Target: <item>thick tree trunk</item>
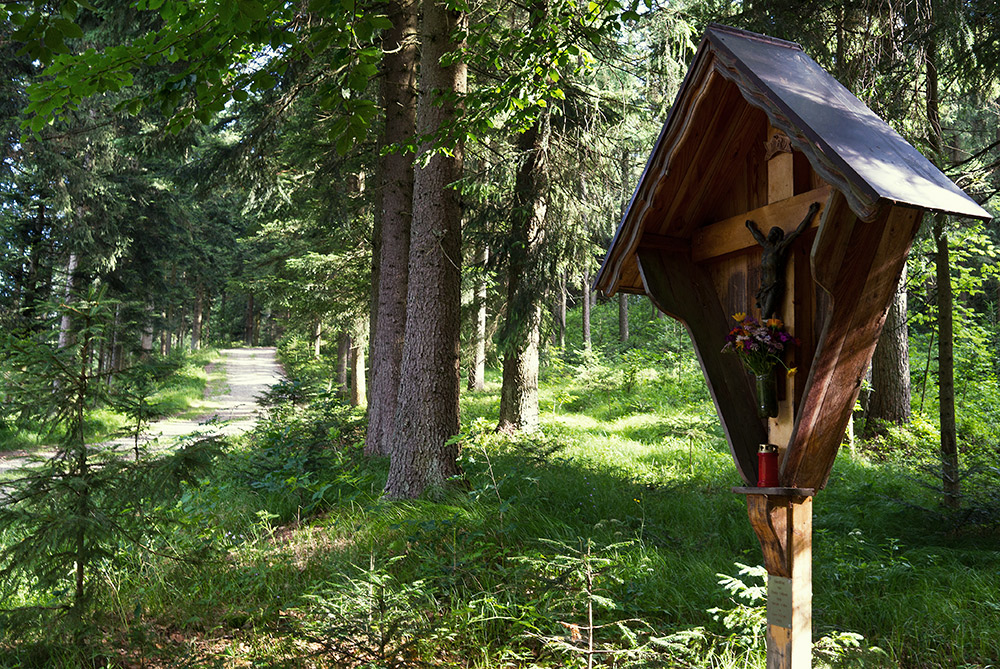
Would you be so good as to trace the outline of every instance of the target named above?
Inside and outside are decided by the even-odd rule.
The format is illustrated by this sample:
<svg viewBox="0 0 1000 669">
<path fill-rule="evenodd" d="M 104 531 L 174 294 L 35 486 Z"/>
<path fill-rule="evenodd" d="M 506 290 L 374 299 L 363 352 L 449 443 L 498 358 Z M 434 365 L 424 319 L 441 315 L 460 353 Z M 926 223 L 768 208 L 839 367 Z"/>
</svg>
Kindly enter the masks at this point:
<svg viewBox="0 0 1000 669">
<path fill-rule="evenodd" d="M 348 384 L 348 369 L 350 352 L 352 347 L 350 334 L 346 331 L 341 331 L 338 336 L 337 362 L 336 364 L 335 379 L 338 395 L 344 398 L 350 397 L 350 388 Z"/>
<path fill-rule="evenodd" d="M 394 438 L 389 447 L 390 465 L 385 491 L 387 498 L 416 498 L 429 487 L 441 486 L 461 471 L 457 465 L 458 445 L 452 440 L 459 430 L 459 362 L 461 235 L 461 197 L 455 185 L 462 176 L 463 144 L 459 141 L 450 144 L 450 153 L 437 152 L 415 173 L 413 218 L 409 262 L 406 325 Z M 467 67 L 461 59 L 442 66 L 442 58 L 463 46 L 450 40 L 466 23 L 466 16 L 434 1 L 424 4 L 421 43 L 423 48 L 418 115 L 420 136 L 432 136 L 446 127 L 456 116 L 454 96 L 466 93 Z"/>
<path fill-rule="evenodd" d="M 521 161 L 515 180 L 513 209 L 511 213 L 511 240 L 508 260 L 507 311 L 502 338 L 505 353 L 504 357 L 498 431 L 537 430 L 539 421 L 538 384 L 541 309 L 538 284 L 531 279 L 540 273 L 544 221 L 547 208 L 549 128 L 546 115 L 542 115 L 519 139 L 518 145 Z"/>
<path fill-rule="evenodd" d="M 413 155 L 400 149 L 385 153 L 379 160 L 380 195 L 382 203 L 378 248 L 378 293 L 372 313 L 371 358 L 371 385 L 365 451 L 367 455 L 386 454 L 393 439 L 407 311 L 408 270 L 414 190 Z M 384 35 L 383 79 L 381 89 L 385 110 L 384 147 L 400 146 L 414 135 L 416 110 L 417 20 L 418 4 L 416 0 L 390 0 L 386 13 L 393 25 Z"/>
<path fill-rule="evenodd" d="M 482 391 L 485 387 L 486 328 L 487 315 L 486 304 L 486 267 L 489 257 L 489 248 L 484 246 L 479 252 L 476 263 L 477 271 L 474 304 L 476 316 L 473 347 L 473 358 L 469 367 L 468 390 L 473 391 Z"/>
<path fill-rule="evenodd" d="M 584 346 L 588 352 L 592 346 L 591 329 L 591 310 L 590 275 L 589 270 L 585 268 L 582 275 L 582 334 Z"/>
<path fill-rule="evenodd" d="M 883 330 L 874 353 L 871 366 L 871 393 L 866 407 L 865 424 L 865 437 L 880 433 L 880 426 L 886 424 L 898 425 L 909 421 L 911 414 L 911 384 L 909 364 L 907 309 L 906 272 L 905 265 L 895 297 L 889 308 Z"/>
</svg>

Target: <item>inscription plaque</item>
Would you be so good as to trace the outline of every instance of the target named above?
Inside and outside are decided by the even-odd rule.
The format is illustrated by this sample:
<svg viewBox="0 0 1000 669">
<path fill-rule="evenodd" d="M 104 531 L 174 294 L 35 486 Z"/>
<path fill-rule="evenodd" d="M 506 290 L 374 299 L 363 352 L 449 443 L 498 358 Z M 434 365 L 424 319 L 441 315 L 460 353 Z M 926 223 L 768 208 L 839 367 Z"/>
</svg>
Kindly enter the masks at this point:
<svg viewBox="0 0 1000 669">
<path fill-rule="evenodd" d="M 767 584 L 767 621 L 768 625 L 790 628 L 792 627 L 792 579 L 769 574 Z"/>
</svg>

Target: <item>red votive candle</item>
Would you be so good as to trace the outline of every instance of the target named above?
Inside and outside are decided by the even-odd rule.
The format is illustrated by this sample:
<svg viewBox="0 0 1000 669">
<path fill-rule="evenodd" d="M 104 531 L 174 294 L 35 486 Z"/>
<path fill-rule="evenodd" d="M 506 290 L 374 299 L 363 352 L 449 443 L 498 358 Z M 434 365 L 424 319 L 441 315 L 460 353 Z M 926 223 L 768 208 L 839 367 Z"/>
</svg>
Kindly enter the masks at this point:
<svg viewBox="0 0 1000 669">
<path fill-rule="evenodd" d="M 758 487 L 778 487 L 779 483 L 778 476 L 778 460 L 777 447 L 770 444 L 761 444 L 758 453 Z"/>
</svg>

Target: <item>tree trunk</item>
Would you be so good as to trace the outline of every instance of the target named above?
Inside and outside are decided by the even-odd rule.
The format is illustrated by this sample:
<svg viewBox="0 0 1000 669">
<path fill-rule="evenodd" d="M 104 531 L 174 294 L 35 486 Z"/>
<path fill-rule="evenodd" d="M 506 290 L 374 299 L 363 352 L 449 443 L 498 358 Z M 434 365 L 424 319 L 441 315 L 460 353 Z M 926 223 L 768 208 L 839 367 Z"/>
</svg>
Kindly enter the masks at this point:
<svg viewBox="0 0 1000 669">
<path fill-rule="evenodd" d="M 252 293 L 248 295 L 245 311 L 245 341 L 248 346 L 254 346 L 256 338 L 256 320 L 254 298 Z"/>
<path fill-rule="evenodd" d="M 429 487 L 443 486 L 449 478 L 461 473 L 457 464 L 458 446 L 452 439 L 459 432 L 459 349 L 461 278 L 461 197 L 455 185 L 462 176 L 463 143 L 459 141 L 449 142 L 449 153 L 436 152 L 425 165 L 415 172 L 413 217 L 410 248 L 406 324 L 394 437 L 389 447 L 390 465 L 385 491 L 387 498 L 415 498 Z M 456 117 L 455 98 L 466 92 L 467 70 L 461 59 L 442 66 L 442 58 L 463 46 L 450 40 L 466 23 L 465 13 L 452 11 L 438 2 L 428 2 L 423 9 L 419 112 L 419 136 L 429 137 L 443 130 Z"/>
<path fill-rule="evenodd" d="M 337 363 L 336 362 L 335 380 L 339 396 L 346 398 L 350 395 L 350 388 L 348 384 L 348 373 L 349 359 L 352 343 L 350 334 L 346 331 L 341 331 L 338 336 Z"/>
<path fill-rule="evenodd" d="M 486 267 L 489 257 L 489 249 L 485 245 L 479 252 L 476 263 L 477 271 L 474 301 L 474 307 L 476 314 L 473 349 L 473 359 L 469 367 L 468 390 L 473 391 L 482 391 L 485 387 L 486 328 L 487 315 L 486 304 Z"/>
<path fill-rule="evenodd" d="M 630 175 L 629 162 L 630 153 L 627 146 L 622 146 L 620 164 L 621 186 L 620 198 L 621 206 L 620 214 L 623 218 L 628 208 Z M 618 310 L 619 342 L 623 344 L 628 342 L 629 337 L 628 306 L 628 295 L 621 291 L 618 296 Z"/>
<path fill-rule="evenodd" d="M 160 331 L 160 355 L 164 357 L 170 354 L 171 335 L 170 332 L 170 325 L 172 310 L 172 306 L 165 312 L 161 311 L 162 328 Z"/>
<path fill-rule="evenodd" d="M 864 433 L 866 438 L 881 432 L 880 425 L 889 424 L 898 425 L 909 421 L 911 414 L 911 387 L 908 344 L 906 270 L 904 266 L 895 297 L 887 313 L 886 320 L 873 357 L 871 367 L 871 392 L 866 409 Z"/>
<path fill-rule="evenodd" d="M 323 328 L 321 319 L 317 319 L 314 323 L 313 332 L 312 351 L 313 349 L 313 358 L 317 360 L 320 358 L 321 354 Z"/>
<path fill-rule="evenodd" d="M 950 276 L 948 238 L 944 226 L 945 215 L 936 213 L 934 228 L 936 244 L 935 266 L 938 297 L 938 371 L 942 470 L 942 481 L 945 494 L 944 503 L 951 508 L 958 508 L 960 504 L 961 488 L 959 475 L 955 402 L 953 342 L 954 338 L 952 310 L 953 304 Z"/>
<path fill-rule="evenodd" d="M 365 406 L 367 403 L 366 382 L 365 347 L 357 339 L 351 349 L 350 362 L 350 373 L 351 383 L 350 402 L 351 406 Z"/>
<path fill-rule="evenodd" d="M 39 202 L 37 214 L 34 218 L 34 224 L 29 230 L 27 261 L 27 269 L 22 304 L 22 313 L 25 318 L 30 320 L 35 312 L 36 306 L 40 299 L 38 284 L 40 279 L 39 264 L 40 248 L 43 241 L 46 218 L 46 208 L 44 202 Z"/>
<path fill-rule="evenodd" d="M 935 265 L 937 291 L 938 327 L 939 412 L 940 418 L 942 477 L 945 505 L 950 508 L 959 508 L 961 488 L 958 476 L 959 467 L 955 407 L 952 302 L 948 240 L 945 228 L 946 216 L 939 213 L 935 214 L 933 232 L 936 244 Z M 926 42 L 927 116 L 931 130 L 930 139 L 935 159 L 939 167 L 944 167 L 944 142 L 939 111 L 937 57 L 936 41 L 932 31 Z M 928 24 L 933 25 L 933 5 L 930 5 L 932 14 Z"/>
<path fill-rule="evenodd" d="M 621 291 L 618 296 L 619 342 L 625 344 L 629 338 L 628 307 L 627 294 Z"/>
<path fill-rule="evenodd" d="M 78 258 L 75 253 L 71 253 L 67 262 L 66 271 L 66 282 L 63 294 L 63 304 L 67 306 L 71 303 L 74 285 L 74 276 L 76 272 L 78 264 Z M 58 341 L 58 348 L 63 349 L 72 344 L 72 320 L 69 309 L 64 307 L 60 322 Z"/>
<path fill-rule="evenodd" d="M 176 336 L 177 334 L 177 340 L 176 344 L 179 349 L 184 349 L 185 345 L 184 343 L 187 327 L 187 316 L 186 309 L 182 306 L 179 313 Z"/>
<path fill-rule="evenodd" d="M 511 214 L 511 241 L 508 259 L 507 310 L 502 338 L 504 355 L 498 431 L 537 430 L 539 421 L 538 384 L 541 309 L 538 283 L 531 278 L 540 275 L 545 216 L 548 202 L 548 157 L 549 135 L 548 116 L 543 114 L 519 138 L 518 149 L 522 159 L 515 179 L 513 208 Z M 545 4 L 538 1 L 534 6 L 533 24 L 544 18 Z"/>
<path fill-rule="evenodd" d="M 590 284 L 590 276 L 589 269 L 585 268 L 582 275 L 582 335 L 585 350 L 590 351 L 592 346 L 591 331 L 591 309 Z"/>
<path fill-rule="evenodd" d="M 558 292 L 555 305 L 555 313 L 556 329 L 554 335 L 554 344 L 561 350 L 565 350 L 566 340 L 566 321 L 567 299 L 567 277 L 564 271 L 559 278 L 557 290 Z"/>
<path fill-rule="evenodd" d="M 200 340 L 203 345 L 211 341 L 211 327 L 212 323 L 211 319 L 212 301 L 210 294 L 203 298 L 201 321 L 201 333 Z"/>
<path fill-rule="evenodd" d="M 191 350 L 196 351 L 201 348 L 201 342 L 203 318 L 203 313 L 204 299 L 202 290 L 199 288 L 196 293 L 194 307 L 192 315 Z"/>
<path fill-rule="evenodd" d="M 413 155 L 400 149 L 382 154 L 378 165 L 382 208 L 380 214 L 381 225 L 378 247 L 378 291 L 372 315 L 371 356 L 371 391 L 365 449 L 367 455 L 386 454 L 393 439 L 407 311 L 408 270 L 414 191 Z M 400 146 L 414 135 L 416 110 L 417 20 L 418 4 L 416 0 L 391 0 L 388 4 L 388 17 L 393 25 L 384 35 L 383 77 L 381 91 L 386 111 L 383 147 Z"/>
</svg>

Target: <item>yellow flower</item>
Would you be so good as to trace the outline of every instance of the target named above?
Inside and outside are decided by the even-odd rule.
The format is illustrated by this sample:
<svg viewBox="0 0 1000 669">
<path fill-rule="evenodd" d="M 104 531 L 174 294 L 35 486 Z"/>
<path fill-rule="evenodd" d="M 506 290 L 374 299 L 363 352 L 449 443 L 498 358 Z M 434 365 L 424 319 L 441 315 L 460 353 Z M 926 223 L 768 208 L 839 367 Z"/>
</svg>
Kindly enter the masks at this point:
<svg viewBox="0 0 1000 669">
<path fill-rule="evenodd" d="M 741 322 L 745 319 L 746 315 L 744 312 L 737 312 L 732 316 L 737 322 Z"/>
<path fill-rule="evenodd" d="M 783 327 L 783 323 L 781 319 L 777 318 L 771 318 L 766 321 L 766 326 L 773 328 L 779 328 Z"/>
<path fill-rule="evenodd" d="M 797 371 L 797 367 L 787 368 L 787 376 L 790 377 L 795 375 Z"/>
</svg>

